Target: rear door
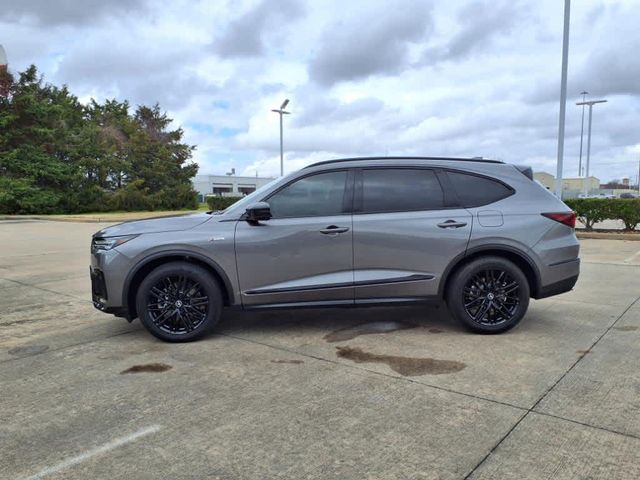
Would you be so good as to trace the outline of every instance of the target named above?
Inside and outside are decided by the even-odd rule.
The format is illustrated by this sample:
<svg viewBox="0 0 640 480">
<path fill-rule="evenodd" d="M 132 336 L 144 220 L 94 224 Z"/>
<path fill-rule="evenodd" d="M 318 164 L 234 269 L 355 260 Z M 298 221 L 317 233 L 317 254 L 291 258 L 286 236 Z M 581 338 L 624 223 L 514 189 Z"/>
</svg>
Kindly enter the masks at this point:
<svg viewBox="0 0 640 480">
<path fill-rule="evenodd" d="M 447 180 L 437 169 L 414 167 L 381 167 L 357 169 L 356 184 L 353 223 L 355 303 L 384 299 L 393 301 L 412 300 L 437 295 L 439 283 L 443 273 L 454 257 L 465 252 L 472 228 L 472 216 L 468 211 L 457 206 L 457 200 L 443 185 Z"/>
</svg>

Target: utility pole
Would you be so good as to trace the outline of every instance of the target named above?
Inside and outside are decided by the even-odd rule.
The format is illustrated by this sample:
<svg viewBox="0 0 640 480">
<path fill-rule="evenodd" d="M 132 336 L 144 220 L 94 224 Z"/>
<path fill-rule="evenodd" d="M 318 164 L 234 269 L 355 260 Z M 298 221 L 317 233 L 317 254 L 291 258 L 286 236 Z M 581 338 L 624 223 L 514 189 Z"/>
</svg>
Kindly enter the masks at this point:
<svg viewBox="0 0 640 480">
<path fill-rule="evenodd" d="M 588 182 L 590 163 L 591 140 L 592 122 L 592 110 L 594 104 L 602 103 L 606 103 L 608 101 L 603 99 L 604 100 L 595 100 L 584 102 L 579 102 L 575 105 L 586 105 L 589 107 L 588 120 L 588 131 L 587 146 L 586 167 L 585 178 L 583 184 L 583 194 L 586 196 L 588 193 Z"/>
<path fill-rule="evenodd" d="M 279 113 L 280 133 L 280 175 L 282 176 L 284 175 L 283 160 L 283 114 L 289 114 L 291 113 L 283 110 L 287 105 L 289 103 L 289 99 L 285 99 L 280 108 L 281 109 L 272 109 L 272 112 Z"/>
<path fill-rule="evenodd" d="M 581 130 L 580 142 L 579 157 L 579 164 L 578 177 L 582 177 L 582 163 L 583 143 L 584 123 L 585 109 L 585 105 L 582 105 L 582 109 Z M 581 92 L 582 97 L 582 102 L 585 103 L 585 98 L 588 93 L 587 91 Z"/>
<path fill-rule="evenodd" d="M 563 35 L 562 58 L 561 86 L 560 97 L 559 127 L 558 132 L 557 159 L 557 171 L 555 188 L 557 197 L 562 199 L 562 187 L 564 142 L 565 126 L 566 100 L 567 79 L 568 57 L 569 37 L 570 15 L 570 0 L 565 0 L 564 5 L 564 20 Z"/>
</svg>

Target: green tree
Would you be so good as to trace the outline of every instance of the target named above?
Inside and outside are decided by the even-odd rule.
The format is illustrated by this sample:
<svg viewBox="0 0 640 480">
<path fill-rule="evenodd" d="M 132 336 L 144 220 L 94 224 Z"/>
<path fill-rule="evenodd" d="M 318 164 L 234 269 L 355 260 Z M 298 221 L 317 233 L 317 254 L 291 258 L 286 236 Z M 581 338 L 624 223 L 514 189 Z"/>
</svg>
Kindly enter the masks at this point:
<svg viewBox="0 0 640 480">
<path fill-rule="evenodd" d="M 190 181 L 199 168 L 191 159 L 194 148 L 182 142 L 183 129 L 170 129 L 171 121 L 156 103 L 154 107 L 139 106 L 132 116 L 128 102 L 110 100 L 100 103 L 93 100 L 84 106 L 65 86 L 59 88 L 45 82 L 32 65 L 16 79 L 7 74 L 0 79 L 5 87 L 0 96 L 0 213 L 48 213 L 124 209 L 128 210 L 196 208 L 196 195 Z"/>
</svg>

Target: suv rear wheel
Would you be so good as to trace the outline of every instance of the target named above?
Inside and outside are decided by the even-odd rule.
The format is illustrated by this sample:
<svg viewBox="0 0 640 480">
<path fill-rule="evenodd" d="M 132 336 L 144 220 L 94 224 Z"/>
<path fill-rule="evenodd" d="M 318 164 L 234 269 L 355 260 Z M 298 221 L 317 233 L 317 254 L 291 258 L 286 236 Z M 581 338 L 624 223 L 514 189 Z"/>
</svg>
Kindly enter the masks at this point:
<svg viewBox="0 0 640 480">
<path fill-rule="evenodd" d="M 199 266 L 184 262 L 172 262 L 160 266 L 153 270 L 141 283 L 137 293 L 136 304 L 140 320 L 148 331 L 160 339 L 171 342 L 182 342 L 194 340 L 203 336 L 217 323 L 221 315 L 222 303 L 222 295 L 218 284 L 206 270 Z"/>
<path fill-rule="evenodd" d="M 510 329 L 517 325 L 526 313 L 529 304 L 530 290 L 526 277 L 520 269 L 512 262 L 503 258 L 491 256 L 475 259 L 456 271 L 448 288 L 446 298 L 448 307 L 453 316 L 470 330 L 481 333 L 499 333 Z"/>
</svg>

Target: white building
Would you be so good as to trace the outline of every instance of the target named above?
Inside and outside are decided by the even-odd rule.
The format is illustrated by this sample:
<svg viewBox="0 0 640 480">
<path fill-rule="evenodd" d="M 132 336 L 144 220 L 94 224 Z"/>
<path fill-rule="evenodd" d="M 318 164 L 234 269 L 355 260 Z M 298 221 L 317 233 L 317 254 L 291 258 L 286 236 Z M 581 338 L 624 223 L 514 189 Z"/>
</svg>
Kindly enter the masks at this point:
<svg viewBox="0 0 640 480">
<path fill-rule="evenodd" d="M 196 175 L 192 180 L 195 189 L 198 193 L 202 202 L 205 197 L 214 195 L 219 196 L 231 196 L 239 197 L 247 195 L 264 185 L 272 181 L 273 178 L 226 175 Z"/>
</svg>

